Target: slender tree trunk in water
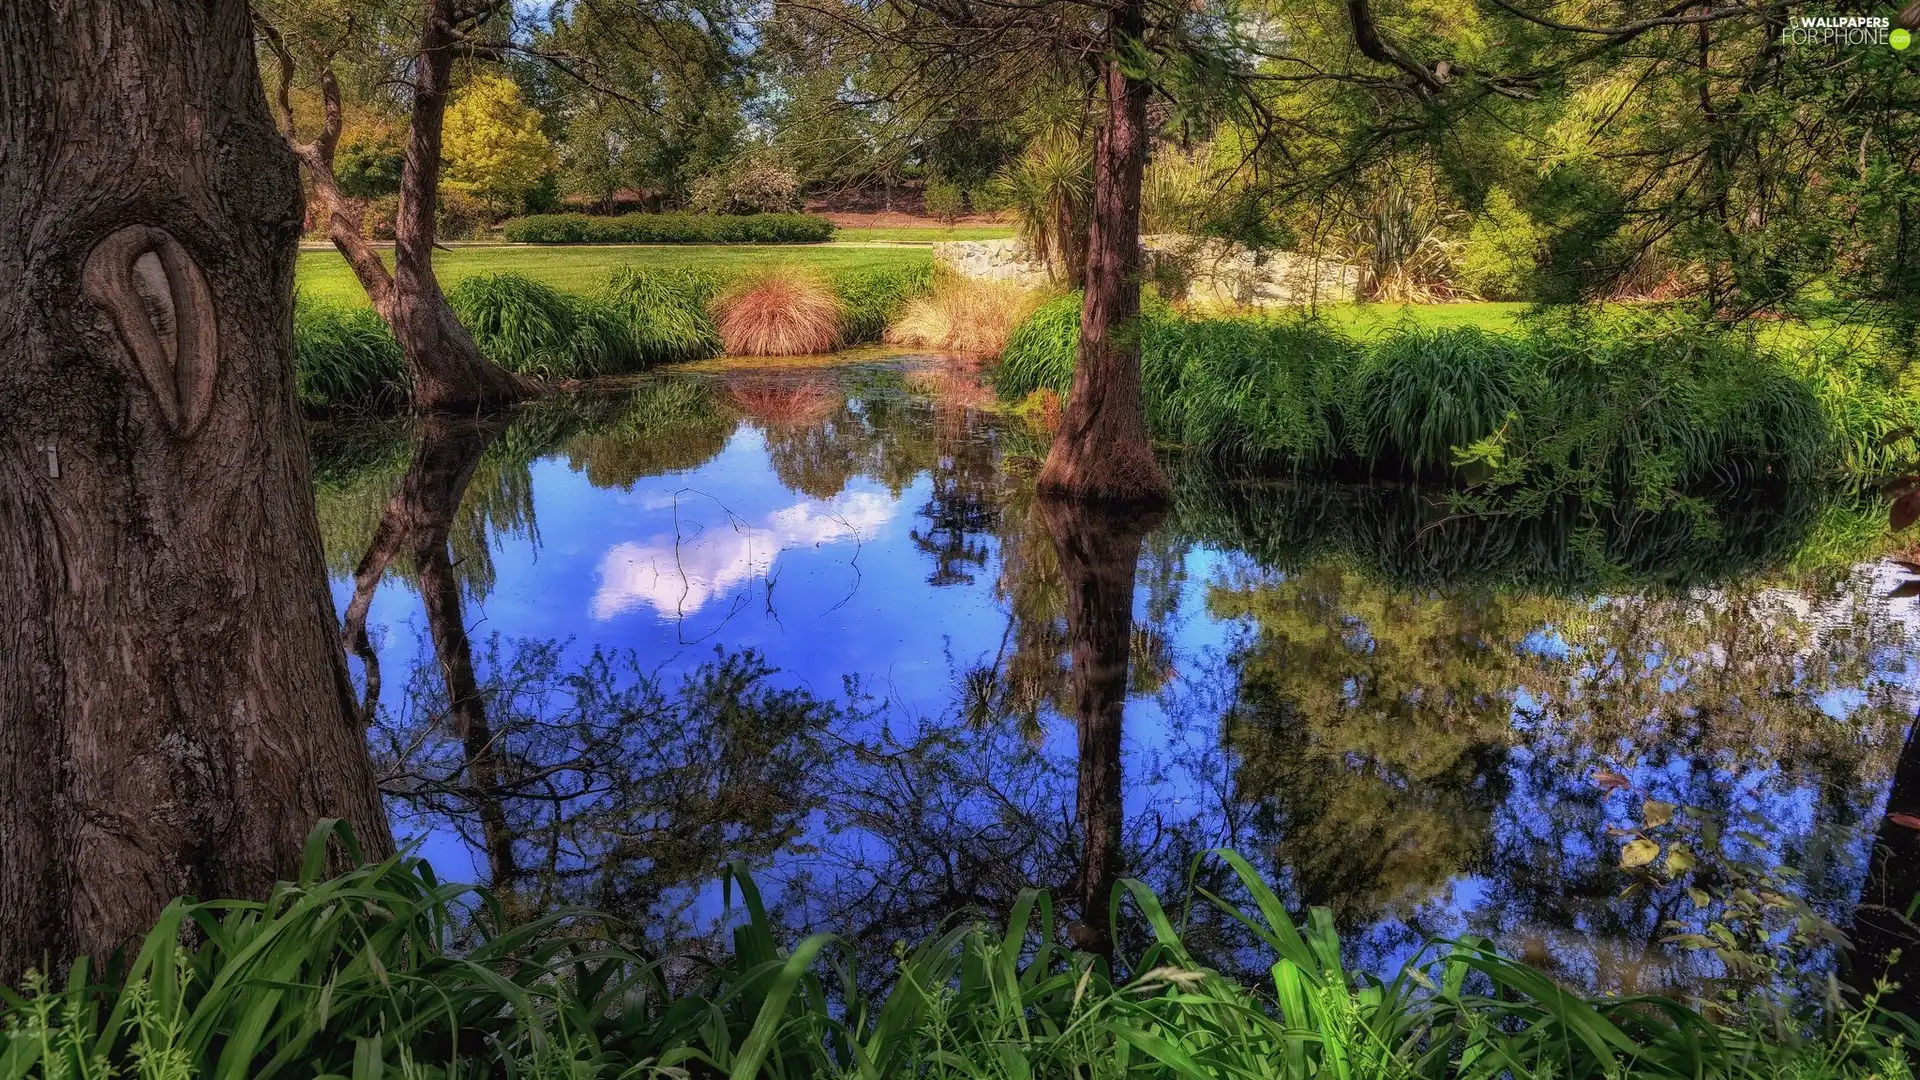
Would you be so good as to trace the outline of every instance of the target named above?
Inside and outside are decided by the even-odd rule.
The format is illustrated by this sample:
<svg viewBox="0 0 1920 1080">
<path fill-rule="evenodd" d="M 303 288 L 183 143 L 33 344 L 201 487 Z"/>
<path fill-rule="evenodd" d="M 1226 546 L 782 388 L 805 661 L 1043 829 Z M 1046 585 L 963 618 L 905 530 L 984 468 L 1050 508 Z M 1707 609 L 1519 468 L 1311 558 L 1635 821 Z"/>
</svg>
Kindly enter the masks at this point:
<svg viewBox="0 0 1920 1080">
<path fill-rule="evenodd" d="M 367 660 L 370 716 L 379 671 L 366 632 L 366 619 L 376 587 L 395 555 L 405 549 L 413 560 L 430 633 L 443 676 L 454 730 L 463 743 L 466 773 L 465 786 L 479 819 L 493 887 L 510 891 L 519 874 L 501 792 L 503 767 L 473 664 L 460 587 L 448 546 L 454 519 L 480 458 L 501 428 L 483 423 L 437 418 L 422 420 L 413 459 L 355 573 L 355 595 L 348 605 L 344 636 L 349 648 Z"/>
<path fill-rule="evenodd" d="M 1087 505 L 1073 500 L 1047 499 L 1042 508 L 1068 590 L 1067 622 L 1072 664 L 1071 683 L 1079 747 L 1077 812 L 1084 836 L 1078 885 L 1079 921 L 1073 932 L 1076 946 L 1112 960 L 1113 950 L 1109 903 L 1122 872 L 1121 835 L 1123 827 L 1121 749 L 1127 681 L 1133 590 L 1142 538 L 1159 523 L 1159 513 Z"/>
<path fill-rule="evenodd" d="M 1910 910 L 1920 893 L 1920 830 L 1894 819 L 1896 814 L 1911 822 L 1920 822 L 1920 721 L 1915 721 L 1897 761 L 1883 817 L 1876 834 L 1868 874 L 1849 934 L 1854 948 L 1847 954 L 1846 972 L 1848 985 L 1861 995 L 1869 994 L 1882 977 L 1901 985 L 1882 999 L 1883 1007 L 1920 1020 L 1920 928 Z"/>
<path fill-rule="evenodd" d="M 407 358 L 414 408 L 424 412 L 469 413 L 497 408 L 529 396 L 532 384 L 488 361 L 451 310 L 433 272 L 432 259 L 436 235 L 437 190 L 440 176 L 443 123 L 451 87 L 451 68 L 457 43 L 453 28 L 455 17 L 451 0 L 425 0 L 420 52 L 414 67 L 412 111 L 397 210 L 392 306 L 388 320 Z"/>
<path fill-rule="evenodd" d="M 1080 346 L 1070 392 L 1059 431 L 1037 482 L 1042 493 L 1092 500 L 1140 503 L 1160 503 L 1168 496 L 1169 485 L 1151 450 L 1145 425 L 1141 385 L 1138 327 L 1141 284 L 1140 219 L 1142 181 L 1147 149 L 1147 83 L 1126 77 L 1116 54 L 1122 41 L 1139 38 L 1145 22 L 1140 0 L 1126 0 L 1110 17 L 1108 57 L 1104 61 L 1106 116 L 1096 135 L 1094 154 L 1094 199 L 1088 235 Z"/>
<path fill-rule="evenodd" d="M 291 279 L 302 208 L 295 165 L 274 133 L 259 85 L 245 0 L 13 0 L 0 6 L 0 296 L 0 612 L 0 984 L 15 985 L 25 969 L 107 952 L 141 934 L 173 896 L 258 896 L 297 871 L 307 836 L 322 817 L 344 817 L 375 856 L 392 844 L 336 640 L 292 378 Z"/>
</svg>

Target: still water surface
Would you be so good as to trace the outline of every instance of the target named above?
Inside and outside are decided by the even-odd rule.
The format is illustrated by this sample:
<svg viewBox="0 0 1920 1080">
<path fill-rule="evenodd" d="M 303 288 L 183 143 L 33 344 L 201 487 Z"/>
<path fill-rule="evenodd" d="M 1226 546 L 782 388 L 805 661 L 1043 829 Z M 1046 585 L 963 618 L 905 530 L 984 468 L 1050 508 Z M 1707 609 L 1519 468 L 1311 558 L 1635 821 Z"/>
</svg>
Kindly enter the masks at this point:
<svg viewBox="0 0 1920 1080">
<path fill-rule="evenodd" d="M 1711 923 L 1683 886 L 1620 869 L 1620 851 L 1654 800 L 1682 808 L 1652 838 L 1702 849 L 1701 822 L 1717 823 L 1730 859 L 1844 927 L 1870 892 L 1869 865 L 1897 773 L 1920 782 L 1901 752 L 1913 714 L 1913 602 L 1885 596 L 1898 575 L 1880 562 L 1804 567 L 1804 552 L 1842 511 L 1812 492 L 1773 492 L 1718 507 L 1713 518 L 1565 509 L 1523 521 L 1475 516 L 1408 488 L 1234 478 L 1171 459 L 1178 495 L 1168 514 L 1103 517 L 1042 507 L 1030 485 L 1042 441 L 1024 422 L 997 414 L 972 373 L 937 360 L 715 373 L 538 404 L 508 424 L 340 424 L 316 431 L 319 502 L 338 607 L 367 626 L 356 674 L 378 702 L 373 737 L 398 827 L 450 878 L 500 881 L 527 905 L 587 902 L 643 919 L 661 935 L 697 936 L 724 917 L 714 879 L 727 859 L 743 859 L 795 931 L 831 927 L 880 952 L 965 912 L 1001 915 L 1026 885 L 1050 887 L 1072 915 L 1124 874 L 1180 898 L 1200 853 L 1229 846 L 1262 870 L 1294 908 L 1328 907 L 1353 965 L 1388 974 L 1428 937 L 1478 934 L 1591 987 L 1631 991 L 1720 975 L 1713 955 L 1661 940 Z M 1191 935 L 1229 957 L 1245 942 L 1230 921 L 1196 913 Z M 1212 860 L 1198 880 L 1231 895 L 1232 883 Z"/>
</svg>

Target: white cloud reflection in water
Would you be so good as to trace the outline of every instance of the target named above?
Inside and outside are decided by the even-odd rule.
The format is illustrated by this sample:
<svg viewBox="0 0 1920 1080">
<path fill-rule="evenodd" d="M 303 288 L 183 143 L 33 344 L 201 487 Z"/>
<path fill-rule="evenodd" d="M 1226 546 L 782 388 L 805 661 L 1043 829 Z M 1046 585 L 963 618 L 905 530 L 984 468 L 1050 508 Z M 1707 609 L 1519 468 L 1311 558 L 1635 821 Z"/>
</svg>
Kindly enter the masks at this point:
<svg viewBox="0 0 1920 1080">
<path fill-rule="evenodd" d="M 659 533 L 644 542 L 623 542 L 612 546 L 600 560 L 600 583 L 589 604 L 591 617 L 600 622 L 649 606 L 662 616 L 685 618 L 755 579 L 769 575 L 781 551 L 843 543 L 851 545 L 872 540 L 897 511 L 898 503 L 876 492 L 848 492 L 829 500 L 808 500 L 770 512 L 756 523 L 732 515 L 693 492 L 682 492 L 681 534 Z M 706 502 L 698 521 L 685 513 L 691 500 Z"/>
</svg>

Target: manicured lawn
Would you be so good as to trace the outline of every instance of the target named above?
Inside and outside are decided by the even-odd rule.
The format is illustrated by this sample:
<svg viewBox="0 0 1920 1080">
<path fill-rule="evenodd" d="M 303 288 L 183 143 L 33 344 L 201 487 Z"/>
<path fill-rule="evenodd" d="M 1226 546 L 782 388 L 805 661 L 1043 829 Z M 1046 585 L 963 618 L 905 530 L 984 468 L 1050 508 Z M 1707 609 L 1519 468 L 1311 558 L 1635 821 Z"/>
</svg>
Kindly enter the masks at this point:
<svg viewBox="0 0 1920 1080">
<path fill-rule="evenodd" d="M 1424 327 L 1451 327 L 1474 326 L 1491 331 L 1509 330 L 1530 305 L 1523 303 L 1462 303 L 1410 305 L 1344 303 L 1322 306 L 1319 313 L 1332 324 L 1361 338 L 1405 321 Z"/>
<path fill-rule="evenodd" d="M 921 248 L 813 246 L 659 246 L 469 247 L 435 253 L 435 265 L 443 287 L 475 274 L 513 272 L 569 292 L 588 292 L 602 285 L 616 268 L 629 265 L 680 266 L 735 270 L 778 264 L 802 264 L 829 270 L 853 270 L 929 263 L 931 252 Z M 365 294 L 339 254 L 331 250 L 301 251 L 296 274 L 298 289 L 311 300 L 354 306 L 366 305 Z"/>
<path fill-rule="evenodd" d="M 833 237 L 836 242 L 930 243 L 944 241 L 976 240 L 1009 238 L 1015 234 L 1014 226 L 992 224 L 988 225 L 961 225 L 942 227 L 839 228 Z"/>
</svg>

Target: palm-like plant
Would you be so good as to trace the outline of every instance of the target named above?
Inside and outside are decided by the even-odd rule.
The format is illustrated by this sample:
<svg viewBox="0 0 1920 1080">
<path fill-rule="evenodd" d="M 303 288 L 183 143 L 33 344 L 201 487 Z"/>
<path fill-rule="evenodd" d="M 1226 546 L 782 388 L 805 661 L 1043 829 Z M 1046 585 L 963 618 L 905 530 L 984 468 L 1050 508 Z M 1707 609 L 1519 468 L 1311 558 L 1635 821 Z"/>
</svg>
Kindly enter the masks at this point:
<svg viewBox="0 0 1920 1080">
<path fill-rule="evenodd" d="M 1057 278 L 1076 286 L 1081 282 L 1085 260 L 1086 226 L 1091 214 L 1092 182 L 1091 150 L 1080 132 L 1063 124 L 1049 124 L 1030 141 L 1024 153 L 997 176 L 994 183 L 999 199 L 1011 209 L 1019 236 Z"/>
<path fill-rule="evenodd" d="M 1451 298 L 1455 292 L 1451 282 L 1453 267 L 1462 245 L 1449 232 L 1458 217 L 1399 183 L 1388 183 L 1372 201 L 1363 216 L 1348 230 L 1346 247 L 1350 261 L 1361 268 L 1361 294 L 1371 301 L 1390 303 L 1427 303 Z"/>
</svg>

